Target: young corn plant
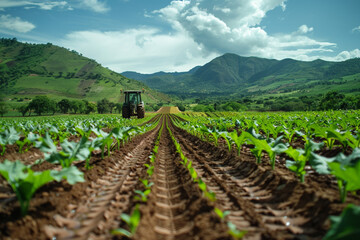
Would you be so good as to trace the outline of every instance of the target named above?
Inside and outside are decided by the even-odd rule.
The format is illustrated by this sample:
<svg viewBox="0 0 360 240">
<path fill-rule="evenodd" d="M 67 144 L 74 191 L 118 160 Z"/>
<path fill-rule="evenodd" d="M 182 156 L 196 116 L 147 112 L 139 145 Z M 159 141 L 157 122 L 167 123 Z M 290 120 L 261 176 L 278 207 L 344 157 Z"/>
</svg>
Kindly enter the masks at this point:
<svg viewBox="0 0 360 240">
<path fill-rule="evenodd" d="M 226 215 L 227 217 L 230 213 L 230 211 L 223 211 L 218 208 L 215 207 L 214 210 L 215 213 L 219 216 L 222 221 L 225 221 Z"/>
<path fill-rule="evenodd" d="M 121 214 L 121 219 L 127 224 L 128 228 L 128 230 L 123 228 L 116 229 L 111 231 L 112 234 L 115 235 L 124 235 L 127 237 L 131 238 L 135 235 L 138 225 L 140 221 L 141 216 L 139 208 L 139 204 L 138 206 L 137 204 L 134 210 L 131 215 L 124 214 Z"/>
<path fill-rule="evenodd" d="M 48 170 L 40 172 L 35 172 L 31 170 L 31 168 L 23 164 L 19 161 L 11 162 L 7 160 L 0 164 L 0 173 L 8 182 L 12 188 L 15 193 L 20 204 L 21 215 L 24 216 L 27 214 L 31 198 L 38 189 L 45 184 L 54 180 L 59 181 L 66 178 L 69 184 L 74 184 L 77 182 L 84 182 L 83 174 L 76 167 L 65 169 L 59 171 L 51 170 L 53 171 Z"/>
<path fill-rule="evenodd" d="M 355 191 L 360 190 L 360 148 L 355 148 L 350 156 L 346 156 L 342 153 L 339 153 L 336 157 L 330 158 L 323 157 L 319 155 L 312 153 L 312 157 L 311 162 L 312 166 L 318 173 L 323 174 L 330 174 L 334 175 L 337 179 L 340 196 L 340 201 L 345 202 L 348 191 Z"/>
<path fill-rule="evenodd" d="M 292 158 L 294 160 L 286 160 L 286 167 L 290 170 L 296 173 L 300 180 L 300 182 L 304 182 L 305 180 L 306 171 L 305 169 L 306 163 L 310 160 L 311 156 L 312 153 L 317 150 L 320 150 L 324 143 L 317 143 L 312 141 L 305 137 L 305 146 L 304 144 L 305 149 L 293 149 L 292 147 L 288 148 L 285 152 L 288 156 Z"/>
<path fill-rule="evenodd" d="M 266 145 L 264 149 L 268 154 L 270 159 L 270 163 L 272 167 L 273 171 L 275 169 L 275 165 L 276 155 L 286 151 L 287 150 L 287 146 L 281 142 L 281 139 L 284 137 L 282 136 L 281 136 L 276 139 L 272 139 L 272 138 L 268 140 L 267 147 Z"/>
<path fill-rule="evenodd" d="M 245 136 L 247 135 L 243 134 L 242 133 L 239 137 L 237 131 L 232 131 L 234 132 L 230 132 L 228 135 L 232 140 L 235 144 L 237 148 L 237 153 L 239 157 L 240 155 L 242 146 L 246 140 Z"/>
<path fill-rule="evenodd" d="M 228 222 L 227 225 L 229 229 L 228 233 L 233 237 L 236 239 L 242 239 L 245 235 L 248 232 L 246 231 L 242 231 L 238 230 L 234 224 L 230 222 Z"/>
<path fill-rule="evenodd" d="M 97 136 L 98 140 L 101 144 L 100 148 L 101 150 L 101 158 L 104 159 L 105 146 L 106 148 L 107 146 L 107 152 L 109 157 L 110 153 L 111 144 L 113 143 L 113 136 L 112 132 L 108 133 L 101 130 L 93 129 L 92 130 Z"/>
<path fill-rule="evenodd" d="M 9 127 L 4 130 L 6 131 L 0 132 L 0 144 L 2 148 L 1 156 L 2 155 L 4 154 L 6 149 L 6 145 L 8 144 L 12 145 L 13 144 L 18 140 L 20 139 L 20 133 L 17 132 L 14 127 Z"/>
</svg>

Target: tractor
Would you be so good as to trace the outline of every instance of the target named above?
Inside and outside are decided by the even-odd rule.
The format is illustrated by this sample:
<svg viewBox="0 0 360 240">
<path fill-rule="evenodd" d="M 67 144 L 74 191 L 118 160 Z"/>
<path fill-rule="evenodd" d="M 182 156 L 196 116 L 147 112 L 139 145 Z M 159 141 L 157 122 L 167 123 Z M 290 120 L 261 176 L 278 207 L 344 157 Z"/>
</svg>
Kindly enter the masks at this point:
<svg viewBox="0 0 360 240">
<path fill-rule="evenodd" d="M 144 93 L 144 90 L 140 91 L 141 90 L 132 90 L 122 91 L 120 92 L 125 94 L 125 101 L 122 107 L 122 117 L 125 118 L 129 118 L 132 116 L 136 116 L 139 118 L 144 118 L 145 114 L 144 102 L 142 101 L 141 97 L 141 93 Z"/>
</svg>

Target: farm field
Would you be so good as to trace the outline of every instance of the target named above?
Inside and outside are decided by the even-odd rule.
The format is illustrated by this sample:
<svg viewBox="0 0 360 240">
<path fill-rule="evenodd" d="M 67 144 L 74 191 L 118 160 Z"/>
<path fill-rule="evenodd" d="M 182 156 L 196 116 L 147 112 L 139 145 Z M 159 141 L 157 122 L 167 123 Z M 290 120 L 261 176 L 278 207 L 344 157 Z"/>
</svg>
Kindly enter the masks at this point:
<svg viewBox="0 0 360 240">
<path fill-rule="evenodd" d="M 149 114 L 143 119 L 126 119 L 113 115 L 0 119 L 0 141 L 2 154 L 0 158 L 0 239 L 234 239 L 333 239 L 330 234 L 338 234 L 341 230 L 329 232 L 332 225 L 329 216 L 339 216 L 349 204 L 360 205 L 360 131 L 360 111 L 275 113 L 197 113 L 189 112 L 172 114 L 171 108 L 166 108 L 158 114 Z M 359 221 L 353 218 L 349 228 L 355 228 Z"/>
</svg>

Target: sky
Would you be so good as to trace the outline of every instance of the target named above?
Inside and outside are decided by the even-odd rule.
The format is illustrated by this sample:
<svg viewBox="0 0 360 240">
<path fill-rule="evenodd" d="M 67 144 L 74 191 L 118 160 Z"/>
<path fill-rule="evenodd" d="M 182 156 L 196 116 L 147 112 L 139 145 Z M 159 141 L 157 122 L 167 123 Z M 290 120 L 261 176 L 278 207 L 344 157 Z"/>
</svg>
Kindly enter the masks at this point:
<svg viewBox="0 0 360 240">
<path fill-rule="evenodd" d="M 306 61 L 311 61 L 319 58 L 330 61 L 342 61 L 360 56 L 360 0 L 180 0 L 43 0 L 0 0 L 0 37 L 9 38 L 16 38 L 20 41 L 32 43 L 50 43 L 76 51 L 117 72 L 132 71 L 143 73 L 151 73 L 159 71 L 174 72 L 187 71 L 196 66 L 205 64 L 213 59 L 226 53 L 233 53 L 243 56 L 252 56 L 275 59 L 291 58 Z"/>
</svg>

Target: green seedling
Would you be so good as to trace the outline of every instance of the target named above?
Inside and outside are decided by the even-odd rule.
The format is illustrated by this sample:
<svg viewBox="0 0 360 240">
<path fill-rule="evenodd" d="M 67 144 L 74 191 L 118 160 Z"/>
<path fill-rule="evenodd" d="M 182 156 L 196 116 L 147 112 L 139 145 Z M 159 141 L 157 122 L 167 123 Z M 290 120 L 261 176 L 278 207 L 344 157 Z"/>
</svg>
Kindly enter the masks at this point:
<svg viewBox="0 0 360 240">
<path fill-rule="evenodd" d="M 135 209 L 131 215 L 123 214 L 125 213 L 121 214 L 121 218 L 127 225 L 129 230 L 128 230 L 121 228 L 113 230 L 110 232 L 114 235 L 124 235 L 130 238 L 133 237 L 139 224 L 141 215 L 139 210 L 139 206 L 137 204 L 135 208 Z"/>
<path fill-rule="evenodd" d="M 149 182 L 149 180 L 145 179 L 140 179 L 140 180 L 144 186 L 146 190 L 147 189 L 149 189 L 155 184 L 153 182 Z"/>
<path fill-rule="evenodd" d="M 20 137 L 20 133 L 17 132 L 14 127 L 10 127 L 6 129 L 2 132 L 0 134 L 0 144 L 2 148 L 1 156 L 2 155 L 4 154 L 6 149 L 6 145 L 9 144 L 11 145 L 15 143 Z"/>
<path fill-rule="evenodd" d="M 53 171 L 48 170 L 40 172 L 35 172 L 31 170 L 31 168 L 23 164 L 19 161 L 11 162 L 7 160 L 0 164 L 0 173 L 8 182 L 12 188 L 16 195 L 18 200 L 20 203 L 21 215 L 25 216 L 27 213 L 30 201 L 35 192 L 43 185 L 54 180 L 59 181 L 66 178 L 69 184 L 73 184 L 77 182 L 83 182 L 84 180 L 81 172 L 75 167 L 70 168 L 59 171 L 51 170 Z"/>
<path fill-rule="evenodd" d="M 352 154 L 346 157 L 343 153 L 339 153 L 335 158 L 329 158 L 323 157 L 313 153 L 312 155 L 311 164 L 315 170 L 321 174 L 332 174 L 337 178 L 340 196 L 341 201 L 345 203 L 347 192 L 350 191 L 355 191 L 360 190 L 360 148 L 355 148 Z"/>
<path fill-rule="evenodd" d="M 233 237 L 236 239 L 242 239 L 245 235 L 248 232 L 246 231 L 242 231 L 238 230 L 234 224 L 230 222 L 227 223 L 229 229 L 228 233 Z"/>
<path fill-rule="evenodd" d="M 147 196 L 150 194 L 151 190 L 152 189 L 147 189 L 144 191 L 137 190 L 133 191 L 137 194 L 139 195 L 137 196 L 136 197 L 135 195 L 134 200 L 142 201 L 143 202 L 147 202 Z"/>
<path fill-rule="evenodd" d="M 293 158 L 293 160 L 286 160 L 286 167 L 290 170 L 296 173 L 299 178 L 300 178 L 300 182 L 304 182 L 306 173 L 305 169 L 306 163 L 310 160 L 311 156 L 312 153 L 317 150 L 320 150 L 321 148 L 324 144 L 322 143 L 317 143 L 312 141 L 305 138 L 306 140 L 305 145 L 305 149 L 293 149 L 292 147 L 288 148 L 285 152 L 289 157 Z"/>
<path fill-rule="evenodd" d="M 144 165 L 146 168 L 147 166 L 147 173 L 149 176 L 150 177 L 153 175 L 154 171 L 154 166 L 153 165 L 145 164 Z"/>
<path fill-rule="evenodd" d="M 215 213 L 220 217 L 222 221 L 225 221 L 226 215 L 227 217 L 230 213 L 230 211 L 223 211 L 218 208 L 215 207 L 214 210 Z"/>
</svg>

